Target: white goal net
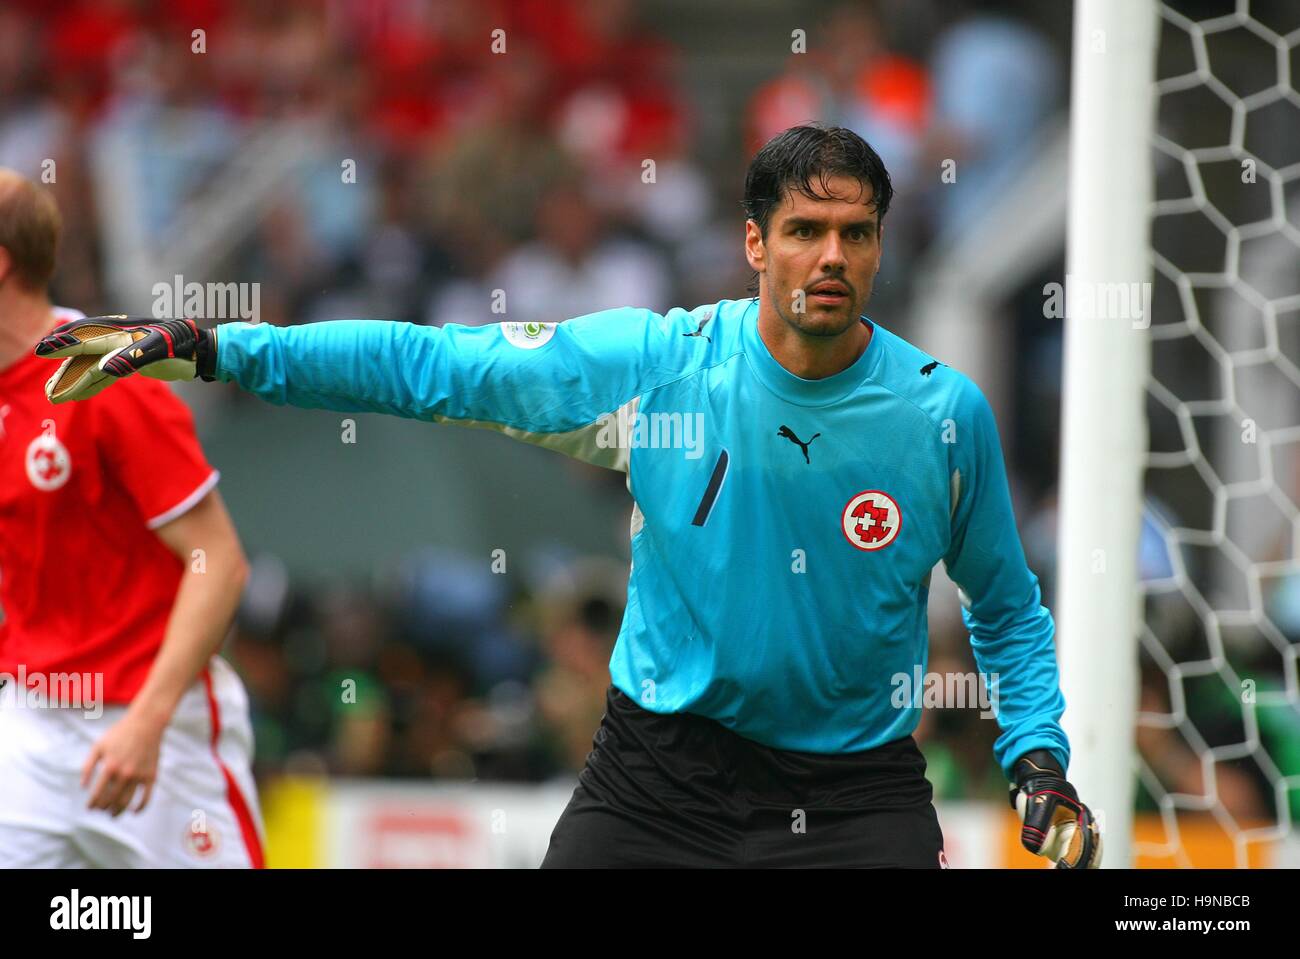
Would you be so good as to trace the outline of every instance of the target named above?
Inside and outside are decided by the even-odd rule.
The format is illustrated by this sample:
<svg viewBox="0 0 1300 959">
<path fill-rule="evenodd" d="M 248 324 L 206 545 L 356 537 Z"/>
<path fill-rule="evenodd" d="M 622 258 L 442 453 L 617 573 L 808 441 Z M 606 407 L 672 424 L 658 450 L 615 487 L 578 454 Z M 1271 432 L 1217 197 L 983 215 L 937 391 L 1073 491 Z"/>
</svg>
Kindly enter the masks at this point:
<svg viewBox="0 0 1300 959">
<path fill-rule="evenodd" d="M 1151 144 L 1154 169 L 1150 241 L 1149 376 L 1146 384 L 1147 432 L 1139 571 L 1142 607 L 1137 728 L 1137 814 L 1132 851 L 1134 864 L 1160 866 L 1295 866 L 1292 820 L 1300 815 L 1300 452 L 1300 26 L 1300 2 L 1169 0 L 1159 3 Z M 1098 210 L 1105 210 L 1106 182 L 1097 182 Z"/>
</svg>

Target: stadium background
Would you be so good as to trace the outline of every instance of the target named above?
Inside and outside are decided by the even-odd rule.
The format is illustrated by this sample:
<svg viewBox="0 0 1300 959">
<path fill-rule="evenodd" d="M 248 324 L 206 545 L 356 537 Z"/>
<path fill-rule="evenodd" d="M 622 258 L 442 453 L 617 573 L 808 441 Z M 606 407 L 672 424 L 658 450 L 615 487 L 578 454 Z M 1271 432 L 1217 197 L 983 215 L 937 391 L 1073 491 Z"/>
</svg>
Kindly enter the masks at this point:
<svg viewBox="0 0 1300 959">
<path fill-rule="evenodd" d="M 390 0 L 260 3 L 249 0 L 13 0 L 0 9 L 0 163 L 39 179 L 51 159 L 65 231 L 54 301 L 92 313 L 153 311 L 156 282 L 256 283 L 260 321 L 281 324 L 371 316 L 425 323 L 554 320 L 624 304 L 662 309 L 748 295 L 740 195 L 747 160 L 770 134 L 811 118 L 846 124 L 881 152 L 897 187 L 871 317 L 973 376 L 993 401 L 1003 434 L 1025 550 L 1052 607 L 1062 322 L 1043 315 L 1043 284 L 1063 279 L 1070 4 L 909 0 L 829 4 L 783 0 Z M 620 477 L 493 435 L 364 415 L 339 414 L 268 407 L 228 387 L 183 388 L 255 570 L 226 653 L 245 679 L 252 701 L 271 865 L 526 865 L 537 860 L 598 726 L 626 580 L 630 500 Z M 954 864 L 1037 865 L 1019 846 L 991 746 L 999 730 L 976 709 L 927 711 L 919 732 Z M 953 591 L 936 581 L 931 608 L 931 672 L 975 672 Z M 1268 822 L 1273 812 L 1268 784 L 1245 768 L 1219 770 L 1218 798 L 1238 822 Z M 1199 758 L 1173 737 L 1149 731 L 1136 743 L 1171 785 L 1199 790 Z M 1181 817 L 1183 842 L 1196 865 L 1232 864 L 1231 837 L 1208 815 Z M 1293 717 L 1266 731 L 1274 759 L 1300 774 L 1300 732 Z M 1231 724 L 1222 702 L 1209 690 L 1187 704 L 1202 732 Z M 1275 621 L 1300 640 L 1294 588 L 1278 580 Z M 1158 536 L 1143 535 L 1142 571 L 1155 578 L 1170 564 Z M 1151 794 L 1138 788 L 1139 832 L 1159 838 Z M 1161 674 L 1143 669 L 1143 706 L 1162 709 Z M 507 291 L 507 315 L 492 314 L 493 290 Z M 492 30 L 505 30 L 505 53 L 490 51 Z M 1261 847 L 1260 863 L 1295 854 Z M 1206 16 L 1225 4 L 1181 4 Z M 1220 63 L 1250 59 L 1229 47 Z M 955 183 L 939 174 L 955 158 Z"/>
</svg>

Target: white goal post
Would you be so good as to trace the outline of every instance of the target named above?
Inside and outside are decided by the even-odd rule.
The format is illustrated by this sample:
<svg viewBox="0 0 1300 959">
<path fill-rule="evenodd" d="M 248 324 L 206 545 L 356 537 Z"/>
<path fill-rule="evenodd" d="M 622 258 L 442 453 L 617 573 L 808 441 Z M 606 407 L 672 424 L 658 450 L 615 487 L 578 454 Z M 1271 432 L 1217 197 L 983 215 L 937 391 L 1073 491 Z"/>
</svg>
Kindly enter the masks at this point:
<svg viewBox="0 0 1300 959">
<path fill-rule="evenodd" d="M 1148 340 L 1129 310 L 1107 311 L 1103 291 L 1149 283 L 1148 239 L 1152 188 L 1151 137 L 1154 107 L 1153 84 L 1158 15 L 1155 0 L 1075 0 L 1069 168 L 1069 204 L 1057 592 L 1058 654 L 1067 709 L 1063 722 L 1073 748 L 1069 776 L 1104 828 L 1104 867 L 1131 866 L 1134 786 L 1133 749 L 1138 687 L 1137 641 L 1140 612 L 1137 559 L 1142 503 L 1142 473 L 1147 449 L 1144 393 L 1148 370 Z"/>
<path fill-rule="evenodd" d="M 1107 867 L 1145 862 L 1172 865 L 1294 865 L 1300 846 L 1290 824 L 1300 805 L 1300 180 L 1300 4 L 1263 0 L 1076 0 L 1074 23 L 1057 615 L 1066 729 L 1073 748 L 1070 778 L 1104 822 Z M 1136 799 L 1156 815 L 1133 824 Z"/>
</svg>

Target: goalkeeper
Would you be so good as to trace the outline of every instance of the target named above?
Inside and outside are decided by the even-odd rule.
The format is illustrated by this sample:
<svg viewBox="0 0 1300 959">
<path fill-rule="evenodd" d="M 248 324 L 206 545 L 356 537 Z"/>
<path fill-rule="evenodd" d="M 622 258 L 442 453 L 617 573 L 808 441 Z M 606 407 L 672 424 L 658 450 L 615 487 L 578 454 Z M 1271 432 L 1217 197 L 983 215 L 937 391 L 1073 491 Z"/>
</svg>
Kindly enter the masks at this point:
<svg viewBox="0 0 1300 959">
<path fill-rule="evenodd" d="M 806 126 L 786 130 L 758 152 L 745 179 L 746 257 L 759 277 L 759 297 L 659 313 L 633 308 L 604 311 L 560 323 L 431 328 L 379 321 L 338 321 L 291 328 L 233 323 L 203 330 L 191 321 L 117 321 L 111 333 L 66 323 L 40 342 L 38 355 L 67 358 L 46 389 L 54 402 L 82 398 L 131 373 L 230 381 L 273 403 L 350 412 L 368 411 L 489 429 L 625 473 L 634 502 L 628 604 L 612 659 L 607 708 L 577 787 L 551 838 L 545 866 L 825 865 L 939 867 L 944 844 L 914 737 L 920 708 L 897 701 L 892 678 L 926 665 L 929 573 L 941 560 L 958 586 L 977 666 L 1000 680 L 996 760 L 1010 781 L 1026 847 L 1065 868 L 1094 867 L 1100 862 L 1101 840 L 1094 818 L 1065 778 L 1069 759 L 1051 620 L 1018 539 L 994 417 L 976 385 L 863 315 L 878 268 L 892 187 L 879 156 L 847 129 Z M 98 363 L 67 366 L 76 356 L 100 355 Z"/>
</svg>

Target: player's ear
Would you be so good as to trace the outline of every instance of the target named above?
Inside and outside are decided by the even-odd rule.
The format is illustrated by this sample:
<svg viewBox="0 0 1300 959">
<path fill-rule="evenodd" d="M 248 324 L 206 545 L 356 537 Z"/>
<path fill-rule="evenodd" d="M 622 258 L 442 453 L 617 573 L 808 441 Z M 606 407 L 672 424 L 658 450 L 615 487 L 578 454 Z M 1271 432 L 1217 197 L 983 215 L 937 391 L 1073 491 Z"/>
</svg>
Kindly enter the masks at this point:
<svg viewBox="0 0 1300 959">
<path fill-rule="evenodd" d="M 13 269 L 13 259 L 8 249 L 4 246 L 0 246 L 0 286 L 3 286 Z"/>
<path fill-rule="evenodd" d="M 745 253 L 748 263 L 753 270 L 760 273 L 765 271 L 765 249 L 761 230 L 756 222 L 752 219 L 746 219 Z"/>
</svg>

